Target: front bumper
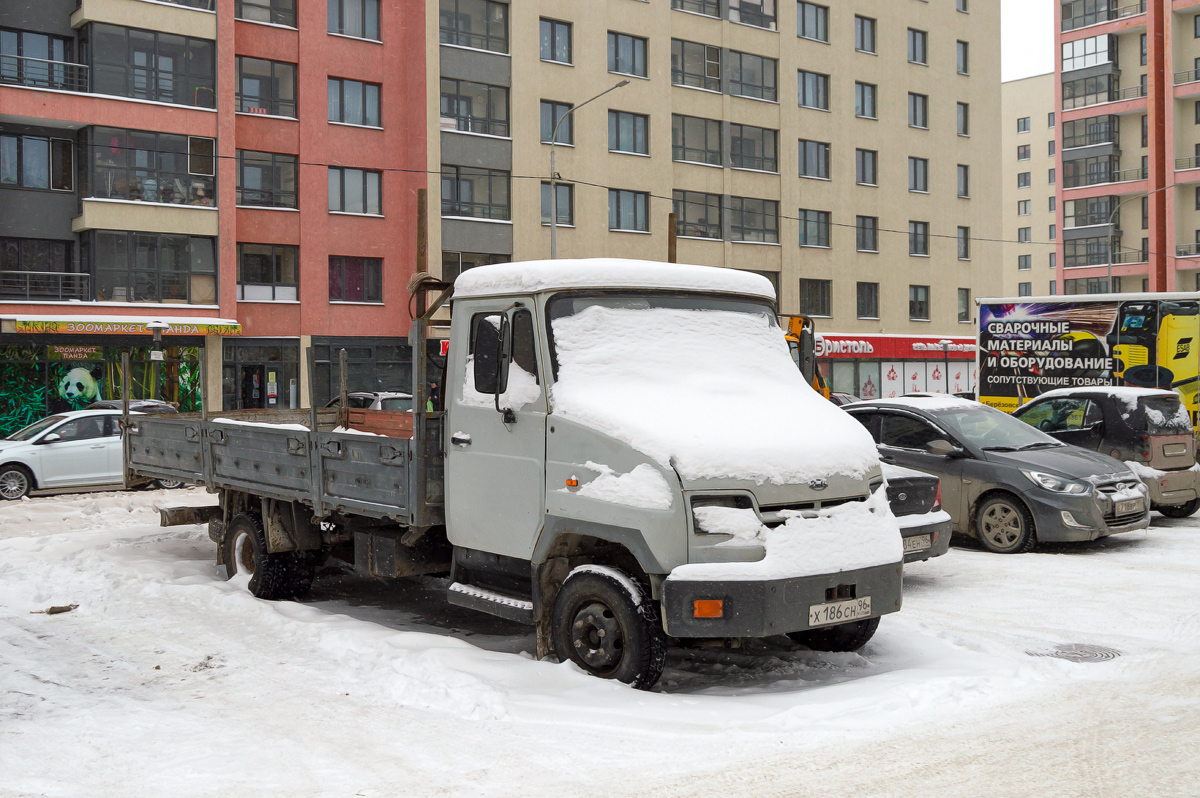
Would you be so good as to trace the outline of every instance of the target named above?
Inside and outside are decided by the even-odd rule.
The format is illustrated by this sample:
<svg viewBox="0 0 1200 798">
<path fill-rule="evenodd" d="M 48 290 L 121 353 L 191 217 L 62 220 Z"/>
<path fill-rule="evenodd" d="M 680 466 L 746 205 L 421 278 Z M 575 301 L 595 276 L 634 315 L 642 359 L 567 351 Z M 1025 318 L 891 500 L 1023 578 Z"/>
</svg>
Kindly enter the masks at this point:
<svg viewBox="0 0 1200 798">
<path fill-rule="evenodd" d="M 903 526 L 906 517 L 901 517 L 901 533 L 906 542 L 910 539 L 929 534 L 931 543 L 930 547 L 906 552 L 904 556 L 904 564 L 927 560 L 944 554 L 948 551 L 952 534 L 952 520 L 948 519 L 932 523 L 907 527 Z"/>
<path fill-rule="evenodd" d="M 762 637 L 809 629 L 809 606 L 840 600 L 826 596 L 852 592 L 855 598 L 871 597 L 871 618 L 898 611 L 901 606 L 903 568 L 900 562 L 837 573 L 773 580 L 716 580 L 698 581 L 665 579 L 662 589 L 663 626 L 669 636 L 692 638 Z M 706 599 L 722 599 L 724 611 L 721 618 L 693 618 L 693 601 Z"/>
<path fill-rule="evenodd" d="M 1104 496 L 1095 492 L 1081 496 L 1053 493 L 1042 489 L 1027 493 L 1028 504 L 1034 516 L 1037 539 L 1042 542 L 1082 542 L 1094 540 L 1111 535 L 1146 528 L 1150 524 L 1149 495 L 1144 498 L 1144 511 L 1139 514 L 1118 518 L 1113 515 L 1111 502 Z"/>
</svg>

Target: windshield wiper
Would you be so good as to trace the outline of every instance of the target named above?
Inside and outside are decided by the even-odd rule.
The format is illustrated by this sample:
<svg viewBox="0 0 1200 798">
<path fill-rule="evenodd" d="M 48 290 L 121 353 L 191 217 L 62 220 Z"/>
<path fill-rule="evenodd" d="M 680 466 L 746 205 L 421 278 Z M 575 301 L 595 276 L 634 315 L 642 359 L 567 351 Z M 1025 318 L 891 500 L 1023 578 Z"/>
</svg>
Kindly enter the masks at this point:
<svg viewBox="0 0 1200 798">
<path fill-rule="evenodd" d="M 1017 451 L 1020 451 L 1046 447 L 1055 448 L 1063 446 L 1064 444 L 1060 442 L 1054 442 L 1042 441 L 1040 442 L 1036 442 L 1022 446 L 1017 448 Z"/>
<path fill-rule="evenodd" d="M 1011 452 L 1018 451 L 1017 447 L 1002 445 L 996 446 L 982 447 L 983 451 L 990 451 Z"/>
</svg>

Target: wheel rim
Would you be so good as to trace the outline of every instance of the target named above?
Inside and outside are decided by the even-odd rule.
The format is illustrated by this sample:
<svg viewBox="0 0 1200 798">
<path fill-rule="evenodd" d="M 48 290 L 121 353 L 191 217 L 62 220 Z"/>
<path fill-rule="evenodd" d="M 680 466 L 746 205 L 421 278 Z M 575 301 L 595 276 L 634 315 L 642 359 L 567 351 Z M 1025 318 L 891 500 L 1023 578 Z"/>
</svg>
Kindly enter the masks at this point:
<svg viewBox="0 0 1200 798">
<path fill-rule="evenodd" d="M 1006 549 L 1015 547 L 1021 539 L 1023 532 L 1023 521 L 1019 512 L 1009 504 L 997 503 L 988 508 L 983 514 L 982 523 L 983 537 L 996 548 Z"/>
<path fill-rule="evenodd" d="M 0 496 L 9 500 L 13 500 L 18 499 L 25 495 L 28 489 L 28 481 L 24 473 L 14 469 L 0 474 Z"/>
<path fill-rule="evenodd" d="M 158 480 L 159 486 L 164 489 L 174 489 L 180 487 L 183 483 L 179 480 L 174 480 L 166 479 L 164 480 Z"/>
<path fill-rule="evenodd" d="M 575 614 L 572 625 L 572 644 L 576 655 L 591 671 L 602 675 L 613 671 L 620 665 L 624 651 L 624 633 L 618 620 L 610 608 L 601 602 L 593 601 L 581 607 Z"/>
<path fill-rule="evenodd" d="M 254 555 L 252 542 L 248 533 L 242 532 L 236 536 L 233 547 L 234 563 L 237 574 L 253 575 L 255 571 Z"/>
</svg>

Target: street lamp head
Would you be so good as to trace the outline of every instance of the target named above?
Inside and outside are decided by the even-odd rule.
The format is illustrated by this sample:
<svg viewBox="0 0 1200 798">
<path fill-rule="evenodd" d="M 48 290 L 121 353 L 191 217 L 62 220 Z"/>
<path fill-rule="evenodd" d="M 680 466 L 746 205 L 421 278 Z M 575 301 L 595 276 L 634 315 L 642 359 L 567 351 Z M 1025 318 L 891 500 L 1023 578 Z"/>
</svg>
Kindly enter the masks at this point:
<svg viewBox="0 0 1200 798">
<path fill-rule="evenodd" d="M 146 329 L 156 332 L 164 331 L 170 328 L 170 324 L 160 320 L 152 320 L 145 324 Z"/>
<path fill-rule="evenodd" d="M 617 88 L 622 87 L 627 85 L 630 83 L 630 79 L 623 79 L 613 88 Z"/>
</svg>

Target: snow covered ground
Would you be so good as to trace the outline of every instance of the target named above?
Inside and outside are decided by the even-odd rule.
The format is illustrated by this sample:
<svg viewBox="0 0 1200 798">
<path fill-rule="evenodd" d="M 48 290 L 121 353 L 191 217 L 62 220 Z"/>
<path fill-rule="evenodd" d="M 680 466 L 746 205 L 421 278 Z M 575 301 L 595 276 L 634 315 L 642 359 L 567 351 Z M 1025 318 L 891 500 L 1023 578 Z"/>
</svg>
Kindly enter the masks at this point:
<svg viewBox="0 0 1200 798">
<path fill-rule="evenodd" d="M 0 505 L 0 795 L 208 795 L 579 795 L 1194 796 L 1200 794 L 1200 520 L 1158 520 L 1149 531 L 1008 558 L 966 548 L 907 568 L 904 610 L 885 618 L 875 639 L 859 654 L 816 654 L 776 638 L 737 652 L 709 649 L 673 650 L 663 680 L 652 694 L 587 677 L 570 665 L 534 661 L 532 637 L 525 628 L 444 604 L 445 582 L 432 579 L 387 583 L 327 572 L 305 602 L 259 602 L 220 575 L 203 527 L 158 528 L 157 505 L 210 503 L 214 497 L 190 490 L 66 495 Z M 1104 662 L 1078 663 L 1043 655 L 1076 643 L 1120 652 Z M 79 605 L 66 614 L 37 614 L 52 605 Z"/>
</svg>

